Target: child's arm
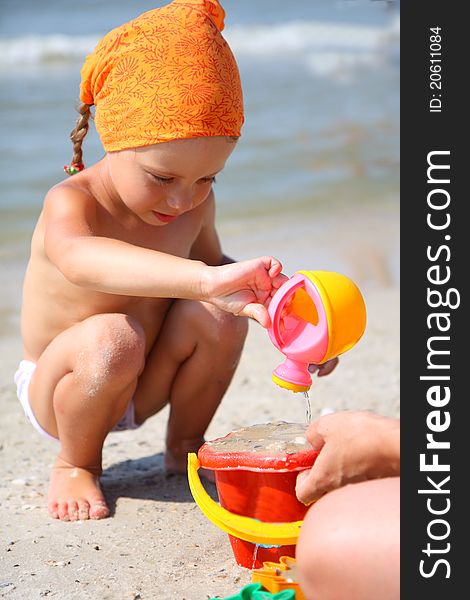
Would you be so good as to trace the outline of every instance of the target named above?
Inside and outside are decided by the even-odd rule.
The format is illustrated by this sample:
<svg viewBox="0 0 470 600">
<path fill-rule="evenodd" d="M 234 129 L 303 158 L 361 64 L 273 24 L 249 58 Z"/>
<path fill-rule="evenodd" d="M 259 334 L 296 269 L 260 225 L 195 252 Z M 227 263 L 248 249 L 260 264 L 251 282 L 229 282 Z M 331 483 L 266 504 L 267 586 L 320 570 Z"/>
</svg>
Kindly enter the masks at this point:
<svg viewBox="0 0 470 600">
<path fill-rule="evenodd" d="M 384 417 L 365 411 L 341 411 L 320 418 L 312 423 L 307 431 L 307 438 L 314 448 L 320 452 L 312 468 L 298 475 L 296 489 L 297 497 L 307 505 L 326 493 L 347 484 L 371 479 L 395 476 L 400 474 L 400 426 L 398 420 Z"/>
<path fill-rule="evenodd" d="M 49 259 L 70 282 L 83 287 L 103 292 L 132 296 L 197 299 L 210 302 L 229 312 L 254 318 L 266 327 L 269 323 L 266 306 L 273 293 L 286 278 L 281 273 L 282 265 L 270 256 L 218 267 L 211 267 L 201 261 L 191 260 L 136 246 L 122 241 L 95 235 L 96 203 L 92 197 L 78 189 L 55 189 L 49 193 L 45 203 L 45 250 Z"/>
</svg>

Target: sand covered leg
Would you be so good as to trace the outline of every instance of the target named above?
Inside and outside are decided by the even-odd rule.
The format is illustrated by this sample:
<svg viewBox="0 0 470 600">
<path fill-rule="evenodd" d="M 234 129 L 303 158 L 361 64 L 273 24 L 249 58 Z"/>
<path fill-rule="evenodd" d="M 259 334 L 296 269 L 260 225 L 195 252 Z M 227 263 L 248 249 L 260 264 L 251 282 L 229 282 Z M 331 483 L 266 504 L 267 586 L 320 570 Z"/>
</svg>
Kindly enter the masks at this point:
<svg viewBox="0 0 470 600">
<path fill-rule="evenodd" d="M 146 368 L 139 381 L 135 396 L 136 415 L 138 420 L 144 420 L 157 412 L 169 402 L 170 410 L 166 441 L 167 445 L 165 461 L 167 472 L 186 472 L 187 453 L 198 450 L 204 441 L 204 435 L 231 381 L 237 367 L 248 329 L 247 320 L 219 310 L 213 306 L 202 302 L 180 300 L 174 303 L 168 314 L 160 335 L 147 361 Z"/>
<path fill-rule="evenodd" d="M 30 386 L 31 405 L 39 422 L 47 432 L 59 438 L 60 450 L 51 475 L 48 499 L 48 510 L 52 517 L 64 520 L 71 520 L 106 517 L 109 513 L 100 485 L 102 447 L 108 433 L 123 415 L 135 389 L 138 375 L 142 369 L 144 357 L 144 337 L 140 325 L 120 313 L 93 316 L 56 337 L 41 356 Z"/>
</svg>

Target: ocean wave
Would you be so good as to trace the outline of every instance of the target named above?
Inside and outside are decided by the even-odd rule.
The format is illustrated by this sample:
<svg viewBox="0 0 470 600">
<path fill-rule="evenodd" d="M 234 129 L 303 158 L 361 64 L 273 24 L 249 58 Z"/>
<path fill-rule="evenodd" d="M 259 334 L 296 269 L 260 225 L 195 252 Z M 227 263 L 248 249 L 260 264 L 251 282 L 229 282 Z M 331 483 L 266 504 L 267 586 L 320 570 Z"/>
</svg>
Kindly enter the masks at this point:
<svg viewBox="0 0 470 600">
<path fill-rule="evenodd" d="M 342 24 L 333 22 L 303 21 L 294 21 L 273 25 L 253 25 L 235 26 L 225 31 L 225 37 L 236 54 L 263 55 L 294 53 L 301 53 L 313 50 L 331 51 L 338 50 L 349 50 L 355 52 L 371 51 L 399 37 L 399 25 L 396 19 L 383 26 L 348 24 Z"/>
<path fill-rule="evenodd" d="M 303 62 L 314 75 L 344 79 L 351 77 L 351 71 L 357 68 L 374 68 L 396 59 L 399 53 L 399 42 L 400 26 L 398 17 L 383 26 L 342 24 L 326 22 L 303 22 L 297 21 L 275 26 L 234 27 L 226 33 L 226 38 L 237 56 L 249 55 L 253 57 L 260 56 L 278 56 L 300 55 Z"/>
<path fill-rule="evenodd" d="M 12 67 L 26 65 L 47 65 L 53 63 L 66 63 L 83 60 L 86 55 L 91 52 L 100 39 L 100 35 L 85 36 L 75 35 L 52 34 L 43 36 L 37 35 L 32 35 L 9 38 L 0 38 L 0 67 Z"/>
<path fill-rule="evenodd" d="M 273 57 L 300 54 L 314 73 L 321 75 L 334 71 L 341 65 L 352 67 L 359 65 L 371 65 L 393 45 L 395 53 L 399 35 L 399 23 L 398 18 L 383 26 L 346 24 L 312 21 L 294 21 L 270 25 L 243 25 L 229 27 L 223 32 L 236 56 Z M 82 61 L 87 54 L 91 52 L 101 37 L 99 34 L 83 36 L 54 34 L 42 36 L 34 35 L 5 38 L 0 38 L 0 68 L 3 70 L 22 65 L 46 66 L 52 64 Z"/>
</svg>

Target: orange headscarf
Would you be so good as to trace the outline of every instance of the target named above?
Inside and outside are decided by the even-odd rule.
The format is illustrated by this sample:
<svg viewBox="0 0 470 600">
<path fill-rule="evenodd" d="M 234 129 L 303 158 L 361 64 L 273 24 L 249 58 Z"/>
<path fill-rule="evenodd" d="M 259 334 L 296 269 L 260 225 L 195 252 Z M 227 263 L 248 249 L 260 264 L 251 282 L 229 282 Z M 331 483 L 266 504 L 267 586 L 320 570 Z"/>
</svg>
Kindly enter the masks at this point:
<svg viewBox="0 0 470 600">
<path fill-rule="evenodd" d="M 229 47 L 220 32 L 224 26 L 224 12 L 217 0 L 174 0 L 171 4 L 150 11 L 108 33 L 86 59 L 81 72 L 80 98 L 85 104 L 95 104 L 95 124 L 106 151 L 114 151 L 159 143 L 181 138 L 216 136 L 239 136 L 243 120 L 243 99 L 237 64 Z"/>
</svg>

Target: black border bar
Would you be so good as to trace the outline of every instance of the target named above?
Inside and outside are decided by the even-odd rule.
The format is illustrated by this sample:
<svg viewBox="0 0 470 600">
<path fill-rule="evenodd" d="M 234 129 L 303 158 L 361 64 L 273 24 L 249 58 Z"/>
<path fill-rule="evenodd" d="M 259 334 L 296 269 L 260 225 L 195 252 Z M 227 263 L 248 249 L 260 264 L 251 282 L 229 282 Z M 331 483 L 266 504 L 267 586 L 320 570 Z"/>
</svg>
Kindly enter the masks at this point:
<svg viewBox="0 0 470 600">
<path fill-rule="evenodd" d="M 463 15 L 463 3 L 429 0 L 423 3 L 409 2 L 401 6 L 401 278 L 401 429 L 402 433 L 401 552 L 401 598 L 437 600 L 470 597 L 467 575 L 470 571 L 468 545 L 470 541 L 470 493 L 470 431 L 468 413 L 470 390 L 466 375 L 470 373 L 470 323 L 466 312 L 470 271 L 470 202 L 466 181 L 470 176 L 467 142 L 470 136 L 468 99 L 464 90 L 468 88 L 469 26 Z"/>
</svg>

